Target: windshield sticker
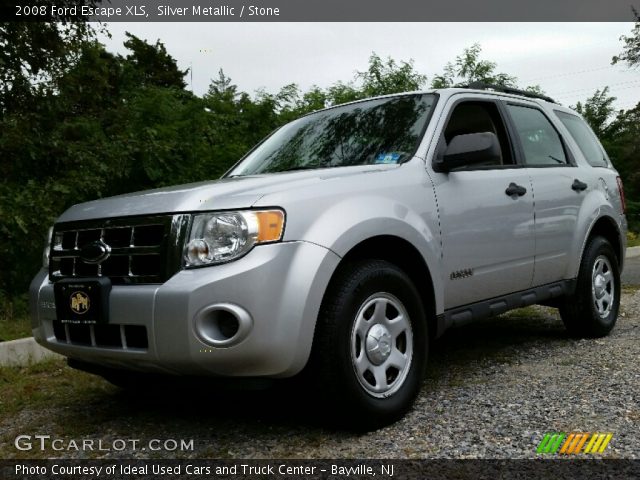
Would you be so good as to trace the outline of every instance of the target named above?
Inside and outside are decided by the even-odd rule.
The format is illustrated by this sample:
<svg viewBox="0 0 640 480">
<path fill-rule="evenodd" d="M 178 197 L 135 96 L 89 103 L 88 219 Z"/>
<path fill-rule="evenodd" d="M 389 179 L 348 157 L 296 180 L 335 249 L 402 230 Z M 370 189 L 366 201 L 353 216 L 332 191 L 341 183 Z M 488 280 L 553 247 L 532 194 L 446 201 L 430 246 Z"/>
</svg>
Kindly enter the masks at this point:
<svg viewBox="0 0 640 480">
<path fill-rule="evenodd" d="M 379 153 L 375 161 L 376 164 L 393 164 L 398 163 L 398 162 L 400 158 L 400 153 L 395 152 L 392 152 L 388 153 Z"/>
</svg>

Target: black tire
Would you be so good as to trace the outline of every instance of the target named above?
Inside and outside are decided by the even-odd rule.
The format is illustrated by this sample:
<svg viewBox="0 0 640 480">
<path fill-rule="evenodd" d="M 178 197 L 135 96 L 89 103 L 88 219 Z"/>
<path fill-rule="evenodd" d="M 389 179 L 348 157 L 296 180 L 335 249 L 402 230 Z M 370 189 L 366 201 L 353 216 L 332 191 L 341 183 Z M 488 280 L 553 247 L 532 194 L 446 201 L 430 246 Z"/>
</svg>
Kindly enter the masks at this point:
<svg viewBox="0 0 640 480">
<path fill-rule="evenodd" d="M 325 295 L 319 315 L 310 364 L 310 373 L 324 407 L 328 406 L 333 419 L 341 426 L 362 430 L 376 429 L 398 420 L 410 409 L 419 391 L 426 365 L 428 350 L 428 332 L 424 309 L 418 293 L 408 276 L 393 264 L 380 260 L 369 260 L 346 265 L 337 273 Z M 367 366 L 368 370 L 358 373 L 355 365 Z M 375 377 L 374 372 L 378 372 L 380 383 Z M 373 328 L 376 323 L 382 326 Z"/>
<path fill-rule="evenodd" d="M 584 252 L 579 271 L 575 292 L 563 299 L 559 308 L 561 317 L 570 335 L 579 338 L 596 338 L 608 335 L 615 325 L 618 316 L 621 287 L 619 266 L 617 258 L 611 245 L 605 238 L 597 236 L 589 240 Z M 602 269 L 601 279 L 596 279 L 598 269 Z"/>
</svg>

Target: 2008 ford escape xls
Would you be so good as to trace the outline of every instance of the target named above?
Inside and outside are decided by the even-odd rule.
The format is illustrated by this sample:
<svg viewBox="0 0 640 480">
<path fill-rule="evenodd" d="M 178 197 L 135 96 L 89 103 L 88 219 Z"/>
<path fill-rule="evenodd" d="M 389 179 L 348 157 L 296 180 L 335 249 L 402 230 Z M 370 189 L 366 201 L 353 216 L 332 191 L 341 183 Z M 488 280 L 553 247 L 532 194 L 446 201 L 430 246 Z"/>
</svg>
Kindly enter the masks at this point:
<svg viewBox="0 0 640 480">
<path fill-rule="evenodd" d="M 98 372 L 113 380 L 122 375 L 157 373 L 180 375 L 284 378 L 307 373 L 333 407 L 353 422 L 373 428 L 399 418 L 411 406 L 423 378 L 429 343 L 451 326 L 536 303 L 556 306 L 570 334 L 587 338 L 606 335 L 615 325 L 620 299 L 620 273 L 624 259 L 626 226 L 622 183 L 597 138 L 578 114 L 543 97 L 509 89 L 477 85 L 473 87 L 391 95 L 333 107 L 304 116 L 275 131 L 219 180 L 124 195 L 75 205 L 62 214 L 53 227 L 43 266 L 30 287 L 33 334 L 40 344 L 69 358 L 72 366 Z"/>
</svg>

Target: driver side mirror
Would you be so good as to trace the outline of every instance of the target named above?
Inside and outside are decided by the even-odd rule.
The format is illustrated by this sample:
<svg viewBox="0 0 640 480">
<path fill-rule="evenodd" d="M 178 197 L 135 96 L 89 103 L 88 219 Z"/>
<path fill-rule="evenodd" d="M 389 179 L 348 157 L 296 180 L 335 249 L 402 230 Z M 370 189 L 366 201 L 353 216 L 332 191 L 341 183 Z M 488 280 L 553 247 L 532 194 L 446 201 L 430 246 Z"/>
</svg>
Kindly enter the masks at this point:
<svg viewBox="0 0 640 480">
<path fill-rule="evenodd" d="M 456 168 L 466 166 L 482 163 L 500 163 L 501 153 L 500 145 L 496 135 L 491 132 L 484 132 L 480 133 L 475 133 L 458 135 L 452 138 L 443 154 L 438 156 L 433 163 L 434 170 L 438 172 L 448 172 Z"/>
</svg>

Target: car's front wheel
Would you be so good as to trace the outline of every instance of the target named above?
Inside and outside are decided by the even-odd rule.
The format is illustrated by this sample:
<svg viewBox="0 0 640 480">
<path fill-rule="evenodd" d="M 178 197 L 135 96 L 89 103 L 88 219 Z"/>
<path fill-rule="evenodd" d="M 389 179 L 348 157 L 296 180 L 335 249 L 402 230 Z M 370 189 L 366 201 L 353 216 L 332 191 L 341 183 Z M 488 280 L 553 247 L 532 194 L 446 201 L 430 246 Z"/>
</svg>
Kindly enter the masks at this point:
<svg viewBox="0 0 640 480">
<path fill-rule="evenodd" d="M 425 367 L 428 347 L 425 313 L 419 295 L 408 276 L 394 264 L 379 260 L 370 260 L 347 265 L 337 274 L 325 296 L 318 321 L 312 356 L 312 371 L 322 397 L 339 419 L 357 428 L 369 429 L 381 427 L 400 418 L 411 406 L 419 390 Z"/>
</svg>

